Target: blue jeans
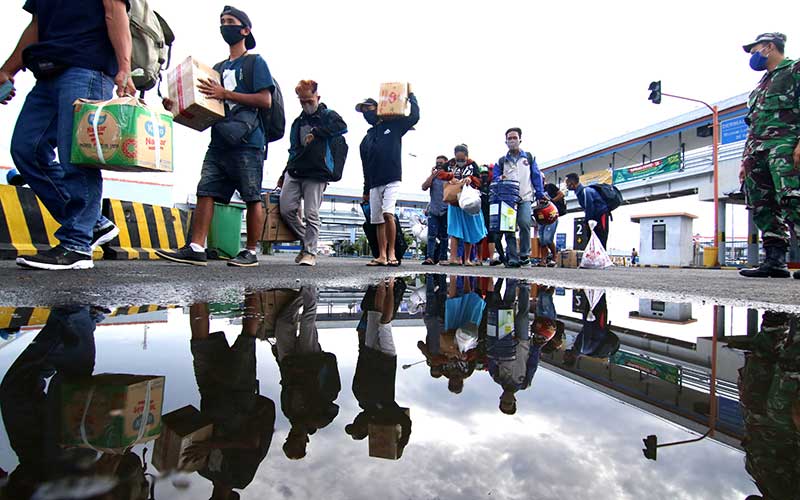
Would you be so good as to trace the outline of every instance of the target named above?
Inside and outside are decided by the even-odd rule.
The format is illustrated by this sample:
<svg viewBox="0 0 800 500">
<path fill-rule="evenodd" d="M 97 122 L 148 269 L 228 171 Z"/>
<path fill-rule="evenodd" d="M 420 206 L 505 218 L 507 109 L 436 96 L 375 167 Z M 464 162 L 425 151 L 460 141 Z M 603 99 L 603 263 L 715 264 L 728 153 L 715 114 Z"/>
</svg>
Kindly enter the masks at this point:
<svg viewBox="0 0 800 500">
<path fill-rule="evenodd" d="M 548 246 L 554 243 L 554 240 L 558 224 L 557 220 L 553 223 L 548 225 L 540 226 L 540 244 L 543 246 Z"/>
<path fill-rule="evenodd" d="M 54 78 L 38 81 L 28 95 L 18 118 L 11 142 L 11 154 L 16 167 L 50 213 L 61 226 L 55 234 L 64 248 L 90 255 L 93 230 L 109 223 L 101 214 L 102 176 L 100 169 L 73 165 L 70 161 L 73 132 L 73 102 L 80 98 L 106 100 L 112 98 L 113 80 L 101 72 L 80 68 L 70 68 Z M 55 158 L 55 149 L 58 149 L 59 162 Z"/>
<path fill-rule="evenodd" d="M 428 215 L 428 236 L 426 257 L 436 262 L 448 260 L 448 250 L 447 213 L 439 216 L 433 215 Z"/>
</svg>

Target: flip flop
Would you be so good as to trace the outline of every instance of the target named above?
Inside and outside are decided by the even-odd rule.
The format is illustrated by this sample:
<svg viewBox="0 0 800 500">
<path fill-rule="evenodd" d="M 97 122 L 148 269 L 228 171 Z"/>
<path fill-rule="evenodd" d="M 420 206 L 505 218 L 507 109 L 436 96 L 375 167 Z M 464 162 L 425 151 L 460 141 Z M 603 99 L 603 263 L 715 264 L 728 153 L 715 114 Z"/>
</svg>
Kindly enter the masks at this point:
<svg viewBox="0 0 800 500">
<path fill-rule="evenodd" d="M 389 267 L 400 267 L 400 262 L 397 260 L 389 260 L 386 265 Z"/>
<path fill-rule="evenodd" d="M 376 259 L 371 260 L 366 266 L 371 267 L 384 267 L 388 264 L 379 261 Z"/>
</svg>

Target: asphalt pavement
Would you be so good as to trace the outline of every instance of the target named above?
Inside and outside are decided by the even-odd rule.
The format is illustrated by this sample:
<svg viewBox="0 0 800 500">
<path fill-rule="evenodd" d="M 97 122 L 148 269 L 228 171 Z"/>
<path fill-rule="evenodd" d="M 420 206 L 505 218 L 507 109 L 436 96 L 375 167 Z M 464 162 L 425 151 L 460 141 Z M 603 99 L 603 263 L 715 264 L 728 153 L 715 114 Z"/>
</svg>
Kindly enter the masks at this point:
<svg viewBox="0 0 800 500">
<path fill-rule="evenodd" d="M 183 305 L 198 301 L 238 300 L 245 290 L 295 287 L 312 283 L 320 287 L 365 286 L 388 276 L 403 276 L 431 272 L 453 274 L 522 278 L 541 284 L 573 288 L 602 288 L 627 291 L 651 298 L 670 301 L 704 301 L 723 304 L 777 309 L 800 312 L 800 280 L 786 279 L 744 279 L 732 270 L 629 268 L 595 270 L 544 268 L 504 269 L 500 267 L 456 267 L 422 266 L 419 261 L 407 261 L 399 268 L 369 268 L 364 259 L 320 257 L 315 268 L 296 266 L 290 256 L 262 256 L 259 268 L 231 268 L 221 261 L 213 261 L 206 267 L 195 267 L 160 261 L 98 261 L 94 270 L 49 272 L 20 269 L 13 261 L 0 261 L 0 306 L 46 306 L 69 303 L 84 303 L 108 307 L 150 304 Z"/>
</svg>

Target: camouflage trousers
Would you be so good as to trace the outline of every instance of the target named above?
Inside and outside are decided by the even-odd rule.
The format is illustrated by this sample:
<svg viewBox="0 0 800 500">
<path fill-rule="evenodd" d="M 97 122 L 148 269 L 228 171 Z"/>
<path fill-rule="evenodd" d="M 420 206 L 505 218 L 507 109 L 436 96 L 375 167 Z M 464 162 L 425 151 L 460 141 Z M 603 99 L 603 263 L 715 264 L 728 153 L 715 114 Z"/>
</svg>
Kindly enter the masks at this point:
<svg viewBox="0 0 800 500">
<path fill-rule="evenodd" d="M 746 173 L 744 189 L 748 207 L 752 210 L 755 224 L 761 232 L 764 246 L 777 246 L 788 247 L 789 237 L 787 223 L 792 225 L 796 234 L 800 234 L 800 171 L 793 164 L 794 143 L 776 145 L 767 149 L 757 145 L 746 149 L 743 159 L 743 165 Z"/>
</svg>

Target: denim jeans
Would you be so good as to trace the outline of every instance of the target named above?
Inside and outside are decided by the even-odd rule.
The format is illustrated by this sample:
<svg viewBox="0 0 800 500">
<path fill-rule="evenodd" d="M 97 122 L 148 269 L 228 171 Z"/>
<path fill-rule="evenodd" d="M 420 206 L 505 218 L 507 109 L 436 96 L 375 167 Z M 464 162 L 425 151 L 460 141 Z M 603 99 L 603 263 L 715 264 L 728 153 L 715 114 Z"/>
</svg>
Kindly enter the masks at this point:
<svg viewBox="0 0 800 500">
<path fill-rule="evenodd" d="M 101 214 L 102 176 L 100 169 L 77 166 L 70 163 L 73 129 L 73 102 L 80 98 L 106 100 L 112 98 L 113 80 L 101 72 L 80 68 L 70 68 L 54 78 L 38 81 L 28 95 L 18 118 L 11 142 L 11 154 L 16 167 L 50 213 L 61 226 L 55 234 L 62 246 L 69 250 L 90 254 L 93 230 L 109 223 Z M 58 149 L 58 162 L 54 150 Z"/>
<path fill-rule="evenodd" d="M 447 220 L 447 213 L 440 216 L 432 215 L 428 215 L 428 236 L 426 257 L 436 262 L 445 261 L 448 257 L 448 243 Z"/>
</svg>

